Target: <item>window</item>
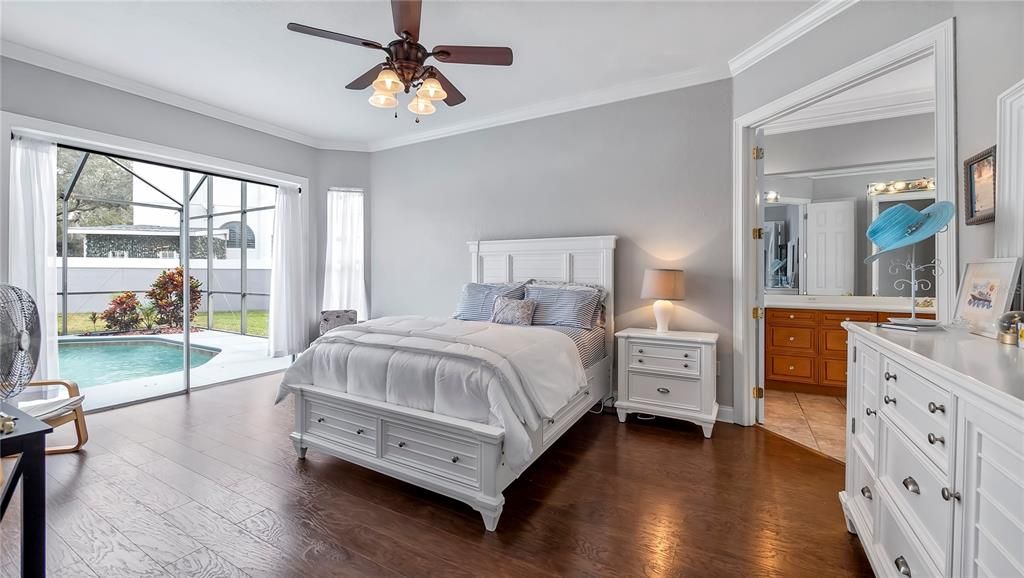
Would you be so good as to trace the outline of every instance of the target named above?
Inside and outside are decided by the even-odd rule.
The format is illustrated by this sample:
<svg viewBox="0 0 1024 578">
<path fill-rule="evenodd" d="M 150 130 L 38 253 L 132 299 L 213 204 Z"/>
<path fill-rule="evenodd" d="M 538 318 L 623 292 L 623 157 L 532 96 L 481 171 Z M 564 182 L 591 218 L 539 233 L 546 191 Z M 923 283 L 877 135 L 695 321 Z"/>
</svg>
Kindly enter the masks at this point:
<svg viewBox="0 0 1024 578">
<path fill-rule="evenodd" d="M 327 241 L 323 309 L 328 310 L 349 309 L 356 310 L 358 319 L 363 320 L 368 318 L 369 312 L 366 296 L 364 269 L 364 196 L 361 190 L 331 188 L 328 192 L 327 205 Z"/>
<path fill-rule="evenodd" d="M 228 248 L 241 249 L 241 233 L 243 225 L 240 221 L 232 221 L 223 224 L 222 228 L 226 229 L 228 233 L 228 237 L 226 247 Z M 256 244 L 255 235 L 251 227 L 245 226 L 245 233 L 247 249 L 256 249 Z"/>
</svg>

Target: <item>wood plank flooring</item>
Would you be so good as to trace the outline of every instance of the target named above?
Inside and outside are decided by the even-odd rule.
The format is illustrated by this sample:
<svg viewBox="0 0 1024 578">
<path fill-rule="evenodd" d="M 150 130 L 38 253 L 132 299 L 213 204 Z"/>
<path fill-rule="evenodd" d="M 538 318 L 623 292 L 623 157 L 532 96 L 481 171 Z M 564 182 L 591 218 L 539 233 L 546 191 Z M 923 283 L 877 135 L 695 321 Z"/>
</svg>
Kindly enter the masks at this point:
<svg viewBox="0 0 1024 578">
<path fill-rule="evenodd" d="M 172 398 L 87 416 L 92 439 L 81 453 L 48 457 L 48 572 L 53 576 L 625 576 L 866 576 L 872 573 L 857 538 L 847 533 L 836 495 L 843 483 L 842 465 L 759 429 L 718 424 L 711 440 L 704 440 L 697 426 L 664 420 L 619 424 L 614 415 L 587 415 L 505 492 L 506 506 L 496 534 L 484 532 L 480 518 L 468 506 L 310 450 L 306 461 L 297 461 L 288 438 L 292 417 L 291 401 L 272 406 L 276 378 L 271 377 L 198 391 L 188 397 Z M 14 501 L 0 528 L 0 576 L 17 576 L 19 511 Z M 70 432 L 58 432 L 49 442 L 56 443 Z"/>
</svg>

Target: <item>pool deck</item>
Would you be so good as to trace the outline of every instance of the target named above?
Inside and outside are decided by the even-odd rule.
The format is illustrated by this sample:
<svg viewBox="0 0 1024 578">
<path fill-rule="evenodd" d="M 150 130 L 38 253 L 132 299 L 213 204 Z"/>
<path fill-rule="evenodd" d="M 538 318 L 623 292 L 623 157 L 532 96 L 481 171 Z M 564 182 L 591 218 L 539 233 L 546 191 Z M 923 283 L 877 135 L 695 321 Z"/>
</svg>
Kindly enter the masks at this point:
<svg viewBox="0 0 1024 578">
<path fill-rule="evenodd" d="M 267 354 L 268 339 L 214 331 L 192 332 L 191 346 L 216 349 L 220 352 L 209 361 L 191 370 L 191 388 L 196 389 L 285 370 L 291 363 L 291 357 L 271 358 Z M 82 392 L 85 396 L 84 407 L 87 411 L 118 406 L 149 398 L 180 392 L 185 388 L 181 371 L 167 374 L 127 380 L 84 388 Z M 160 334 L 139 336 L 69 337 L 69 341 L 158 340 L 183 344 L 184 334 Z"/>
</svg>

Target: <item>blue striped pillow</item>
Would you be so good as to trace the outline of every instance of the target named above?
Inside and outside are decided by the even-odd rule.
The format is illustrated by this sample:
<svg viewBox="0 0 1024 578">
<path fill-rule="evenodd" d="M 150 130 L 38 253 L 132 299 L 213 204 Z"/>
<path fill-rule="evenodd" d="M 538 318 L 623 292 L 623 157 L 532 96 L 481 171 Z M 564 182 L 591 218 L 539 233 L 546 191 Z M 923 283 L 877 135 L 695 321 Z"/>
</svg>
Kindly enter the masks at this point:
<svg viewBox="0 0 1024 578">
<path fill-rule="evenodd" d="M 533 322 L 536 325 L 557 325 L 591 329 L 596 310 L 601 300 L 601 294 L 597 292 L 551 288 L 534 285 L 527 285 L 526 290 L 526 298 L 537 301 Z"/>
<path fill-rule="evenodd" d="M 521 300 L 525 295 L 525 284 L 520 283 L 510 284 L 489 284 L 467 283 L 463 288 L 462 295 L 456 311 L 453 317 L 460 320 L 483 321 L 490 321 L 493 313 L 494 304 L 497 297 L 501 296 L 507 298 Z"/>
</svg>

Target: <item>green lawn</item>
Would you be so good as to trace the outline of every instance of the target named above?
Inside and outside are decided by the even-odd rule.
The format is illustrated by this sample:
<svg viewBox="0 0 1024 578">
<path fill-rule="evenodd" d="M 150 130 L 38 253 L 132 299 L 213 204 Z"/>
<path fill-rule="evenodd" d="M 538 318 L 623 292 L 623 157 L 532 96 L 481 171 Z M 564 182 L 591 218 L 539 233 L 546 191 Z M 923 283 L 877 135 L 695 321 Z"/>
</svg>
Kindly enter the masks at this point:
<svg viewBox="0 0 1024 578">
<path fill-rule="evenodd" d="M 68 334 L 80 334 L 95 331 L 103 331 L 105 327 L 102 319 L 98 319 L 95 327 L 90 320 L 89 313 L 73 313 L 68 316 Z M 240 332 L 241 326 L 241 316 L 240 311 L 215 311 L 213 318 L 213 329 Z M 249 310 L 247 316 L 247 334 L 264 337 L 268 336 L 268 310 Z M 195 327 L 207 328 L 207 312 L 198 312 L 193 323 Z M 62 328 L 62 316 L 58 314 L 58 333 Z"/>
</svg>

